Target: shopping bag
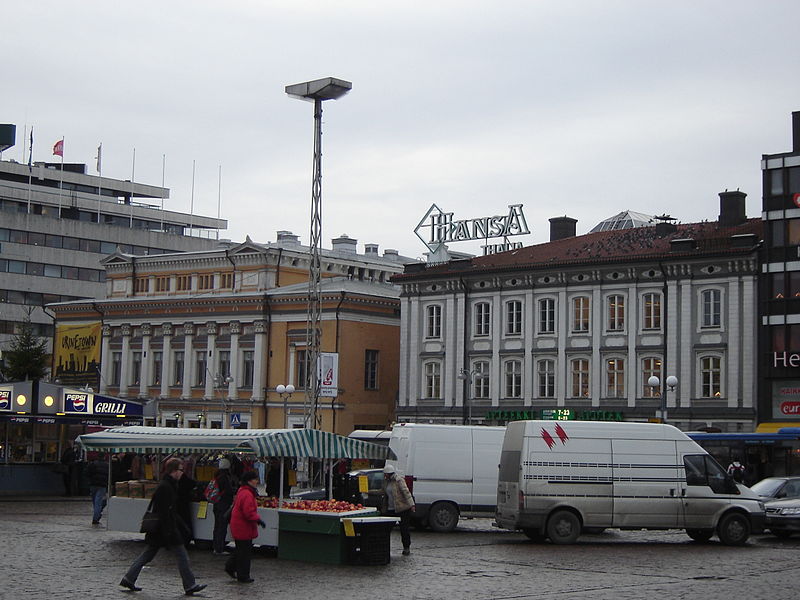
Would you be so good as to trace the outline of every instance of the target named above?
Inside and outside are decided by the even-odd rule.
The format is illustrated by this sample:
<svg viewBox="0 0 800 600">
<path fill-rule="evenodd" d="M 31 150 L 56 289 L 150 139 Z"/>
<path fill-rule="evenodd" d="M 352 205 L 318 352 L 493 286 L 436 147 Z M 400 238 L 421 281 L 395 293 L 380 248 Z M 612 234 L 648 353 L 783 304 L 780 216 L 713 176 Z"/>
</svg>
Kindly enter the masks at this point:
<svg viewBox="0 0 800 600">
<path fill-rule="evenodd" d="M 157 533 L 159 530 L 159 515 L 152 510 L 153 501 L 151 500 L 142 518 L 140 529 L 140 533 L 151 534 Z"/>
</svg>

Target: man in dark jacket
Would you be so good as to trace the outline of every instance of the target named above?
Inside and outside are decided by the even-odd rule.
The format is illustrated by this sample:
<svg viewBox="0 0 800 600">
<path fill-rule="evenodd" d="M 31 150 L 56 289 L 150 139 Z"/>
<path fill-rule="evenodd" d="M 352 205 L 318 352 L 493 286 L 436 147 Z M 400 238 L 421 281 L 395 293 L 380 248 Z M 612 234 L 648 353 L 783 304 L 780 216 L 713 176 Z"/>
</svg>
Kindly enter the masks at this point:
<svg viewBox="0 0 800 600">
<path fill-rule="evenodd" d="M 87 466 L 87 473 L 89 484 L 90 495 L 93 505 L 93 515 L 92 524 L 95 525 L 99 524 L 103 509 L 106 504 L 106 498 L 109 474 L 109 467 L 106 454 L 101 453 Z"/>
<path fill-rule="evenodd" d="M 152 509 L 159 517 L 158 532 L 146 534 L 147 549 L 136 559 L 120 582 L 121 586 L 133 591 L 139 591 L 143 589 L 135 585 L 141 569 L 155 557 L 161 547 L 166 547 L 176 555 L 185 594 L 191 595 L 206 588 L 206 584 L 197 584 L 191 569 L 188 555 L 184 545 L 184 538 L 182 532 L 181 520 L 176 511 L 177 497 L 177 483 L 183 473 L 183 463 L 180 459 L 172 458 L 167 461 L 163 478 L 152 498 Z"/>
</svg>

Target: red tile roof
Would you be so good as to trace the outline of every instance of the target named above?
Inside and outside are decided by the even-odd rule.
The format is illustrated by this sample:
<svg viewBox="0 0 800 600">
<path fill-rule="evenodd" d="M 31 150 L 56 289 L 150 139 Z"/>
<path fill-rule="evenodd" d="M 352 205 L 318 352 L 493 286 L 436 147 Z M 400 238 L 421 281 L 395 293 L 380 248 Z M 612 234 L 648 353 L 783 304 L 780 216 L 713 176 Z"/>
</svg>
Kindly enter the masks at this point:
<svg viewBox="0 0 800 600">
<path fill-rule="evenodd" d="M 530 246 L 491 255 L 435 265 L 422 269 L 412 266 L 407 272 L 393 277 L 393 281 L 399 282 L 408 279 L 467 272 L 526 269 L 585 264 L 602 264 L 645 260 L 687 258 L 708 255 L 752 253 L 754 245 L 762 239 L 762 219 L 754 218 L 734 227 L 720 227 L 718 221 L 683 224 L 676 225 L 676 231 L 658 238 L 655 226 L 598 232 Z M 731 237 L 739 235 L 752 234 L 756 236 L 753 244 L 733 245 Z M 694 247 L 672 251 L 672 240 L 694 239 Z"/>
</svg>

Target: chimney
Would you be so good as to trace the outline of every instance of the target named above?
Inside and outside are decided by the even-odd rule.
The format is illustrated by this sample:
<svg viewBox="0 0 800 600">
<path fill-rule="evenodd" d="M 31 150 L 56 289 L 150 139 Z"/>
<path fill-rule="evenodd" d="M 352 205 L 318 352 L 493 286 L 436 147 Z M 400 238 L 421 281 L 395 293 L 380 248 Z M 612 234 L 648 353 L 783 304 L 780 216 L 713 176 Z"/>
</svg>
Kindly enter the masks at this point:
<svg viewBox="0 0 800 600">
<path fill-rule="evenodd" d="M 353 254 L 357 254 L 357 240 L 350 238 L 345 234 L 342 234 L 341 236 L 332 240 L 332 250 L 342 252 Z"/>
<path fill-rule="evenodd" d="M 295 235 L 290 231 L 280 230 L 282 231 L 277 231 L 277 243 L 284 246 L 299 246 L 299 236 Z"/>
<path fill-rule="evenodd" d="M 739 191 L 727 191 L 719 193 L 720 205 L 719 225 L 723 227 L 730 227 L 740 225 L 746 221 L 745 203 L 746 193 Z"/>
<path fill-rule="evenodd" d="M 577 219 L 572 218 L 566 216 L 549 218 L 550 226 L 550 240 L 551 242 L 576 236 L 576 227 Z"/>
<path fill-rule="evenodd" d="M 391 260 L 398 261 L 400 260 L 399 255 L 399 251 L 395 249 L 385 249 L 383 254 L 384 258 L 387 258 Z"/>
<path fill-rule="evenodd" d="M 796 111 L 792 113 L 792 121 L 793 143 L 793 153 L 800 153 L 800 111 Z"/>
<path fill-rule="evenodd" d="M 365 247 L 365 255 L 369 256 L 373 256 L 377 257 L 379 254 L 378 248 L 379 248 L 378 244 L 365 244 L 364 249 Z"/>
</svg>

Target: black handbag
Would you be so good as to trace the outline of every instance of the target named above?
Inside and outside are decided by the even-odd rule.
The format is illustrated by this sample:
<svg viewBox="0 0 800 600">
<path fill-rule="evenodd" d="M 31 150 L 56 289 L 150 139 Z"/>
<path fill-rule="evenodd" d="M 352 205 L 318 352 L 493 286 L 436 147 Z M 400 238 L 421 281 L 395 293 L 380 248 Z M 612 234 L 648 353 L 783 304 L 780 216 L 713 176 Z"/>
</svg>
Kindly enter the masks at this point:
<svg viewBox="0 0 800 600">
<path fill-rule="evenodd" d="M 150 503 L 142 518 L 140 529 L 140 533 L 151 534 L 157 533 L 159 530 L 159 524 L 160 522 L 158 514 L 152 510 L 153 500 L 151 499 Z"/>
</svg>

